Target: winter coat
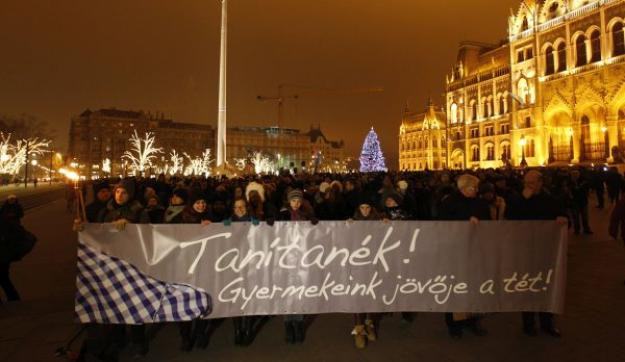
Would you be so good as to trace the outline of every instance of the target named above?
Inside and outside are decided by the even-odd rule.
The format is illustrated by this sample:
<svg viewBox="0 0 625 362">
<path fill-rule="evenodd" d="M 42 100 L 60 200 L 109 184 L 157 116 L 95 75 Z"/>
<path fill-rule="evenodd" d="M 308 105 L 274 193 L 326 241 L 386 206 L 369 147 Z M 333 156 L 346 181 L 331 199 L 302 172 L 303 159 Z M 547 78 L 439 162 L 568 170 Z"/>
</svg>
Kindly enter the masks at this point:
<svg viewBox="0 0 625 362">
<path fill-rule="evenodd" d="M 178 224 L 182 223 L 182 213 L 185 207 L 184 205 L 178 205 L 174 206 L 169 206 L 165 211 L 163 222 L 169 224 Z"/>
<path fill-rule="evenodd" d="M 17 241 L 24 237 L 24 230 L 21 225 L 10 222 L 8 222 L 4 219 L 0 219 L 0 264 L 6 264 L 11 262 L 15 253 L 15 248 Z"/>
<path fill-rule="evenodd" d="M 148 214 L 150 219 L 150 223 L 155 224 L 163 223 L 164 221 L 165 209 L 162 205 L 157 205 L 153 207 L 146 207 L 146 210 Z"/>
<path fill-rule="evenodd" d="M 21 220 L 24 216 L 24 212 L 22 207 L 17 200 L 13 203 L 10 203 L 6 200 L 0 209 L 0 216 L 4 221 L 18 225 L 21 225 Z"/>
<path fill-rule="evenodd" d="M 458 191 L 456 191 L 442 200 L 439 212 L 439 220 L 468 220 L 474 217 L 480 220 L 490 220 L 490 210 L 488 205 L 485 200 L 478 198 L 468 198 Z"/>
<path fill-rule="evenodd" d="M 579 208 L 582 208 L 588 205 L 589 187 L 588 183 L 580 179 L 580 180 L 571 182 L 571 189 L 575 206 Z"/>
<path fill-rule="evenodd" d="M 311 221 L 314 225 L 319 221 L 312 212 L 309 212 L 300 207 L 300 209 L 295 212 L 295 215 L 292 214 L 290 206 L 281 210 L 278 216 L 278 220 L 285 221 Z"/>
<path fill-rule="evenodd" d="M 182 213 L 182 217 L 181 221 L 185 224 L 199 224 L 206 220 L 213 221 L 211 213 L 208 208 L 203 213 L 199 213 L 194 210 L 192 205 L 187 205 L 184 209 Z"/>
<path fill-rule="evenodd" d="M 254 206 L 250 203 L 250 211 L 251 209 L 250 215 L 255 218 L 261 221 L 267 221 L 267 223 L 272 224 L 276 220 L 278 212 L 275 206 L 271 202 L 265 201 L 263 204 L 263 215 L 256 215 Z"/>
<path fill-rule="evenodd" d="M 113 198 L 107 204 L 106 208 L 102 209 L 98 218 L 98 221 L 103 223 L 112 222 L 122 219 L 126 219 L 131 223 L 137 223 L 144 224 L 150 222 L 149 216 L 147 212 L 139 202 L 135 200 L 129 201 L 123 205 L 118 205 Z"/>
<path fill-rule="evenodd" d="M 409 216 L 401 206 L 396 206 L 398 207 L 391 207 L 393 208 L 385 207 L 383 209 L 384 216 L 391 220 L 408 220 Z"/>
<path fill-rule="evenodd" d="M 526 198 L 520 195 L 511 200 L 507 208 L 507 219 L 512 220 L 554 220 L 558 217 L 565 217 L 566 215 L 563 205 L 549 193 L 543 190 L 539 193 L 531 196 L 530 198 Z"/>
<path fill-rule="evenodd" d="M 101 211 L 107 207 L 107 202 L 102 202 L 98 200 L 96 200 L 86 206 L 85 208 L 87 220 L 87 222 L 93 223 L 98 222 L 98 218 L 100 214 Z"/>
</svg>

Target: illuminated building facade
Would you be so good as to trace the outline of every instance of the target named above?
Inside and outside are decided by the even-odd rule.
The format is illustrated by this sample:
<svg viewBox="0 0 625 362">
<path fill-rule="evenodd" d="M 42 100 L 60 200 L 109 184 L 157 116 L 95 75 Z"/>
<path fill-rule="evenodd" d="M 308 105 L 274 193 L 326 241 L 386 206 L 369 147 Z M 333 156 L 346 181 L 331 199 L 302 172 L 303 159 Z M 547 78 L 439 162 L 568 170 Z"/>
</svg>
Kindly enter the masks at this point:
<svg viewBox="0 0 625 362">
<path fill-rule="evenodd" d="M 621 151 L 625 146 L 625 38 L 624 34 L 625 0 L 600 0 L 594 1 L 572 0 L 524 0 L 517 12 L 509 18 L 508 40 L 498 45 L 465 42 L 460 45 L 457 62 L 447 80 L 446 90 L 449 164 L 450 168 L 500 167 L 506 164 L 535 166 L 564 164 L 622 162 Z"/>
<path fill-rule="evenodd" d="M 446 119 L 445 112 L 438 111 L 430 100 L 425 112 L 420 113 L 412 112 L 406 107 L 400 128 L 399 143 L 399 170 L 404 171 L 441 170 L 447 168 L 447 150 Z"/>
<path fill-rule="evenodd" d="M 72 119 L 70 125 L 68 158 L 83 166 L 84 175 L 102 176 L 103 160 L 110 159 L 110 170 L 105 174 L 118 175 L 127 173 L 127 165 L 123 164 L 121 157 L 130 147 L 129 140 L 136 129 L 140 137 L 144 137 L 145 132 L 151 132 L 155 135 L 156 147 L 162 147 L 164 152 L 158 156 L 161 162 L 165 162 L 170 151 L 174 149 L 180 154 L 185 152 L 194 157 L 199 156 L 208 148 L 214 150 L 215 133 L 212 127 L 199 124 L 175 122 L 166 118 L 161 114 L 154 114 L 142 111 L 130 111 L 111 108 L 92 111 L 88 109 Z"/>
</svg>

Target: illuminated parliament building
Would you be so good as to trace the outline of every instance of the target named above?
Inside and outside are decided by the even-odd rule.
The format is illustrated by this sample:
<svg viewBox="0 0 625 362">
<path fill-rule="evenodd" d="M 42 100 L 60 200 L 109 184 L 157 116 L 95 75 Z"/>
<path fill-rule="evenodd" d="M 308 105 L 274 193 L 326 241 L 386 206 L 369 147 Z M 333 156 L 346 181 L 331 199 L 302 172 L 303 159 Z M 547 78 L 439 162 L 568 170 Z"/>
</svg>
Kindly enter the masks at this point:
<svg viewBox="0 0 625 362">
<path fill-rule="evenodd" d="M 428 164 L 429 169 L 451 168 L 455 169 L 500 167 L 505 165 L 520 166 L 621 163 L 625 144 L 625 0 L 525 0 L 509 19 L 508 39 L 497 45 L 473 42 L 460 43 L 457 61 L 446 80 L 446 125 L 439 126 L 446 132 L 436 143 L 429 140 L 428 146 L 434 150 L 418 150 L 419 137 L 423 138 L 424 121 L 405 119 L 400 128 L 400 170 L 422 170 L 417 156 L 421 153 L 444 153 L 446 162 Z"/>
</svg>

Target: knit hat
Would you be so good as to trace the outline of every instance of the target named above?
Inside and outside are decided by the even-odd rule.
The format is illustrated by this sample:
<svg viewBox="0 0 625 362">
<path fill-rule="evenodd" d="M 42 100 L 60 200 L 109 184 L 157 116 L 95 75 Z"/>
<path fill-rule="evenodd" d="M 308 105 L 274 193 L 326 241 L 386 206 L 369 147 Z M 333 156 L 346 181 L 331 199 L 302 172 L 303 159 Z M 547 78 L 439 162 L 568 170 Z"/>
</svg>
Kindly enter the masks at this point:
<svg viewBox="0 0 625 362">
<path fill-rule="evenodd" d="M 292 189 L 294 190 L 289 191 L 287 195 L 288 202 L 294 199 L 303 199 L 303 194 L 301 190 L 297 189 Z"/>
<path fill-rule="evenodd" d="M 370 205 L 368 206 L 374 207 L 375 204 L 372 197 L 369 195 L 365 193 L 365 194 L 359 196 L 358 198 L 357 205 L 358 207 L 362 205 Z"/>
<path fill-rule="evenodd" d="M 110 191 L 110 187 L 108 181 L 99 181 L 101 182 L 96 182 L 93 184 L 93 188 L 94 194 L 98 194 L 100 190 L 105 189 L 109 189 Z"/>
<path fill-rule="evenodd" d="M 250 192 L 254 191 L 258 192 L 262 201 L 264 202 L 265 200 L 265 190 L 263 185 L 254 181 L 251 181 L 247 186 L 245 190 L 245 195 L 248 202 L 249 202 Z"/>
<path fill-rule="evenodd" d="M 405 191 L 408 187 L 408 183 L 406 181 L 402 180 L 401 180 L 397 182 L 397 185 L 400 190 Z"/>
<path fill-rule="evenodd" d="M 198 189 L 194 189 L 190 194 L 187 200 L 187 204 L 192 205 L 199 200 L 204 200 L 206 203 L 207 199 L 206 196 Z M 181 198 L 184 200 L 183 196 Z"/>
<path fill-rule="evenodd" d="M 186 189 L 180 188 L 174 189 L 172 197 L 175 196 L 176 196 L 182 199 L 184 204 L 185 203 L 186 203 L 189 198 L 189 195 Z"/>
<path fill-rule="evenodd" d="M 382 206 L 385 206 L 386 201 L 388 198 L 392 198 L 397 204 L 397 205 L 401 205 L 403 200 L 402 196 L 399 193 L 395 192 L 387 192 L 382 195 L 382 199 L 381 200 Z"/>
</svg>

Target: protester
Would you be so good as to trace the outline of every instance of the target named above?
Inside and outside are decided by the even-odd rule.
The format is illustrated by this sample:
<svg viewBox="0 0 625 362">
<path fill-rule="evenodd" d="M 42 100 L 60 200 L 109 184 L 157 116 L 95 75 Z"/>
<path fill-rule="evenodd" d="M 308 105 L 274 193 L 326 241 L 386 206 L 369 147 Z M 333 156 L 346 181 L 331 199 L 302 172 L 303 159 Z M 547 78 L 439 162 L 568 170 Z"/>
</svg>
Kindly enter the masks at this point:
<svg viewBox="0 0 625 362">
<path fill-rule="evenodd" d="M 9 275 L 10 265 L 13 261 L 13 253 L 12 244 L 16 242 L 24 236 L 20 225 L 11 220 L 11 218 L 1 217 L 0 220 L 0 286 L 3 290 L 8 301 L 20 301 L 20 295 L 12 282 Z"/>
<path fill-rule="evenodd" d="M 575 235 L 580 233 L 580 219 L 581 221 L 581 226 L 583 229 L 584 234 L 592 234 L 592 231 L 589 225 L 588 203 L 589 191 L 589 185 L 587 181 L 583 179 L 579 170 L 574 170 L 571 174 L 571 190 L 573 197 L 573 222 Z"/>
<path fill-rule="evenodd" d="M 174 217 L 170 219 L 168 223 L 189 224 L 196 224 L 207 225 L 211 224 L 211 214 L 208 208 L 205 198 L 199 190 L 194 190 L 189 198 L 187 203 L 182 212 L 180 217 Z M 209 321 L 202 319 L 197 319 L 193 321 L 179 323 L 181 339 L 181 344 L 180 349 L 184 351 L 189 351 L 193 349 L 194 345 L 202 349 L 206 348 L 208 344 L 208 333 Z M 184 193 L 174 191 L 174 197 L 172 197 L 172 204 L 176 204 L 186 196 Z M 151 197 L 156 197 L 155 192 Z"/>
<path fill-rule="evenodd" d="M 165 209 L 164 222 L 167 223 L 177 224 L 182 222 L 183 213 L 189 196 L 187 190 L 183 188 L 178 188 L 174 190 L 169 202 L 169 206 Z"/>
<path fill-rule="evenodd" d="M 5 222 L 17 225 L 21 225 L 21 220 L 24 216 L 24 212 L 22 207 L 16 195 L 10 193 L 6 200 L 0 208 L 0 216 Z"/>
<path fill-rule="evenodd" d="M 610 167 L 610 168 L 606 176 L 606 183 L 608 194 L 610 201 L 614 206 L 619 200 L 620 191 L 623 183 L 623 177 L 619 173 L 617 167 Z"/>
<path fill-rule="evenodd" d="M 127 223 L 139 223 L 144 224 L 150 222 L 149 216 L 147 212 L 139 202 L 133 199 L 135 187 L 132 179 L 125 179 L 115 186 L 113 193 L 113 197 L 109 201 L 106 208 L 102 209 L 98 218 L 98 222 L 105 223 L 113 223 L 118 230 L 123 231 Z M 133 356 L 138 357 L 146 355 L 149 348 L 145 325 L 135 325 L 130 326 L 131 338 L 131 352 Z M 125 326 L 121 325 L 114 328 L 112 337 L 113 349 L 121 350 L 125 344 Z"/>
<path fill-rule="evenodd" d="M 457 186 L 458 190 L 450 195 L 442 201 L 439 216 L 440 220 L 465 220 L 475 225 L 479 224 L 479 220 L 487 220 L 491 219 L 491 214 L 490 209 L 486 201 L 477 197 L 479 184 L 479 179 L 473 175 L 467 174 L 462 174 L 457 181 Z M 480 317 L 466 313 L 446 313 L 445 318 L 449 334 L 453 338 L 458 339 L 462 337 L 464 328 L 469 327 L 474 334 L 478 336 L 484 336 L 488 332 L 481 326 Z"/>
<path fill-rule="evenodd" d="M 375 342 L 377 339 L 377 325 L 381 315 L 374 313 L 359 313 L 354 315 L 355 325 L 351 332 L 354 337 L 355 347 L 359 349 L 364 349 L 368 342 Z M 382 220 L 383 216 L 373 207 L 374 203 L 370 197 L 363 196 L 357 204 L 358 205 L 354 213 L 353 220 L 358 221 L 365 221 Z"/>
<path fill-rule="evenodd" d="M 101 211 L 106 208 L 111 196 L 110 185 L 109 187 L 108 181 L 93 183 L 94 201 L 85 207 L 87 220 L 89 222 L 97 222 L 98 217 Z"/>
<path fill-rule="evenodd" d="M 522 193 L 512 201 L 508 209 L 508 213 L 507 218 L 511 220 L 554 220 L 562 225 L 566 225 L 567 221 L 562 205 L 552 196 L 547 191 L 543 190 L 543 177 L 541 173 L 535 170 L 531 170 L 524 176 L 524 187 Z M 539 316 L 541 328 L 545 333 L 554 337 L 561 337 L 561 332 L 555 326 L 553 321 L 554 317 L 552 313 L 539 313 Z M 522 312 L 523 330 L 527 336 L 535 336 L 537 333 L 535 329 L 535 312 Z"/>
<path fill-rule="evenodd" d="M 302 208 L 303 196 L 303 192 L 299 189 L 291 189 L 287 194 L 287 199 L 288 205 L 284 208 L 280 210 L 279 216 L 279 220 L 288 221 L 309 221 L 314 225 L 318 224 L 318 220 L 313 213 Z M 305 340 L 305 334 L 304 315 L 287 315 L 284 317 L 285 331 L 285 339 L 288 344 L 301 343 Z"/>
<path fill-rule="evenodd" d="M 608 231 L 610 236 L 616 240 L 620 240 L 619 239 L 625 243 L 625 199 L 620 199 L 617 203 L 611 213 Z M 625 184 L 621 183 L 621 187 L 620 192 L 625 194 Z"/>
<path fill-rule="evenodd" d="M 235 345 L 244 346 L 248 346 L 253 342 L 255 335 L 255 323 L 257 318 L 253 316 L 246 316 L 244 317 L 237 317 L 233 318 L 234 330 L 234 341 Z M 235 222 L 249 222 L 253 225 L 258 225 L 260 221 L 249 213 L 248 205 L 246 199 L 242 197 L 239 197 L 234 200 L 233 212 L 232 216 L 224 221 L 224 224 L 228 226 Z"/>
</svg>

